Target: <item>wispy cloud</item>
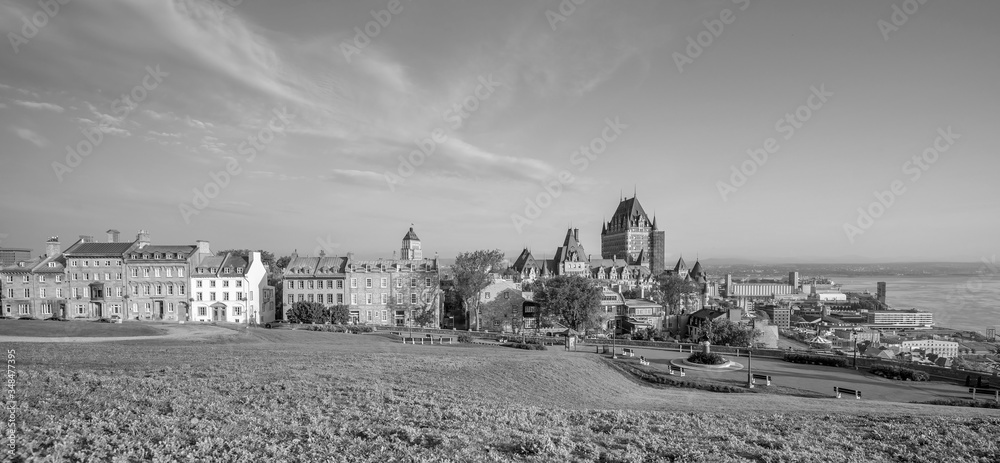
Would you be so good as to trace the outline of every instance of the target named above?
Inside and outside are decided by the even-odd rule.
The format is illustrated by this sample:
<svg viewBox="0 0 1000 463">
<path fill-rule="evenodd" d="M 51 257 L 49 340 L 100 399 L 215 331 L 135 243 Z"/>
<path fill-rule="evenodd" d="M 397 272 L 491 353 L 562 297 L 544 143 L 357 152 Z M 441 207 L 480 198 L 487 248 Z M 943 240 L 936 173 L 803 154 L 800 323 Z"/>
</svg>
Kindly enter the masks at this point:
<svg viewBox="0 0 1000 463">
<path fill-rule="evenodd" d="M 38 102 L 18 100 L 14 100 L 13 103 L 19 106 L 32 109 L 45 110 L 53 111 L 57 113 L 62 113 L 66 110 L 63 107 L 55 104 L 43 102 Z"/>
<path fill-rule="evenodd" d="M 12 130 L 16 133 L 18 137 L 30 142 L 40 148 L 48 146 L 49 142 L 43 137 L 37 133 L 29 129 L 17 127 L 12 127 Z"/>
</svg>

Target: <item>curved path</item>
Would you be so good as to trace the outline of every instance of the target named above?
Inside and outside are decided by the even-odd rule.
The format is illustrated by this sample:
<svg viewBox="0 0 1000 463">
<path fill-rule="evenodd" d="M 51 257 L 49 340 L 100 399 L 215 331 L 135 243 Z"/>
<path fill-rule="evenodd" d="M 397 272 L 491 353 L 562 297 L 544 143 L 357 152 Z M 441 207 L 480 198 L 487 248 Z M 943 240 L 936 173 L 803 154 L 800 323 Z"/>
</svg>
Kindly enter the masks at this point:
<svg viewBox="0 0 1000 463">
<path fill-rule="evenodd" d="M 137 336 L 127 336 L 89 337 L 85 336 L 79 337 L 48 337 L 26 336 L 0 336 L 0 343 L 15 343 L 19 342 L 30 343 L 83 343 L 140 340 L 180 340 L 203 339 L 221 336 L 237 334 L 234 330 L 235 326 L 231 328 L 227 327 L 198 324 L 157 324 L 156 327 L 168 331 L 162 334 Z"/>
<path fill-rule="evenodd" d="M 869 374 L 863 370 L 792 363 L 777 359 L 763 358 L 754 358 L 752 362 L 753 373 L 770 375 L 775 383 L 784 386 L 812 391 L 823 395 L 834 397 L 833 386 L 861 390 L 863 399 L 897 402 L 922 401 L 944 398 L 970 398 L 967 388 L 955 383 L 940 381 L 916 382 L 896 381 Z M 667 372 L 672 361 L 687 358 L 691 353 L 639 347 L 632 347 L 636 357 L 626 359 L 637 362 L 640 355 L 650 362 L 650 366 Z M 685 367 L 687 375 L 693 377 L 709 377 L 717 379 L 730 379 L 745 382 L 747 377 L 747 370 L 731 371 L 700 371 Z M 729 360 L 745 364 L 747 360 L 746 356 L 725 355 Z"/>
</svg>

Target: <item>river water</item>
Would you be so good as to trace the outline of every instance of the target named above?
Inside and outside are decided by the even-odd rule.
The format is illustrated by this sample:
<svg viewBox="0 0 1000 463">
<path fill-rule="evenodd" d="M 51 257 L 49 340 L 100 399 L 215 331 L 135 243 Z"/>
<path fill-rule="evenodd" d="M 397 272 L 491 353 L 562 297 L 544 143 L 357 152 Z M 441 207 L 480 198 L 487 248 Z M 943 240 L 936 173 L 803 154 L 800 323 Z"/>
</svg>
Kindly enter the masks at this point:
<svg viewBox="0 0 1000 463">
<path fill-rule="evenodd" d="M 842 285 L 842 291 L 862 292 L 866 289 L 875 295 L 877 282 L 885 281 L 887 285 L 886 302 L 894 309 L 909 309 L 913 308 L 934 313 L 935 326 L 984 332 L 989 328 L 1000 330 L 1000 274 L 988 273 L 981 276 L 880 276 L 868 277 L 831 276 L 830 280 Z"/>
</svg>

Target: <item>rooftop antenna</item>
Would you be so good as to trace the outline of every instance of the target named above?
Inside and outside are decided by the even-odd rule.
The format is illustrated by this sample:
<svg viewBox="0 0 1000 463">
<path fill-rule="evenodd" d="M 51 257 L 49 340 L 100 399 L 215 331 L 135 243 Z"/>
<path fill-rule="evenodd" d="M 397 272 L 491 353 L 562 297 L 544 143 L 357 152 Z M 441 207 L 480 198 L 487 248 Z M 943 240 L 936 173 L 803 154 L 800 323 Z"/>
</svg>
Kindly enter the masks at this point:
<svg viewBox="0 0 1000 463">
<path fill-rule="evenodd" d="M 634 184 L 634 188 L 633 199 L 637 197 L 637 186 L 638 185 Z"/>
</svg>

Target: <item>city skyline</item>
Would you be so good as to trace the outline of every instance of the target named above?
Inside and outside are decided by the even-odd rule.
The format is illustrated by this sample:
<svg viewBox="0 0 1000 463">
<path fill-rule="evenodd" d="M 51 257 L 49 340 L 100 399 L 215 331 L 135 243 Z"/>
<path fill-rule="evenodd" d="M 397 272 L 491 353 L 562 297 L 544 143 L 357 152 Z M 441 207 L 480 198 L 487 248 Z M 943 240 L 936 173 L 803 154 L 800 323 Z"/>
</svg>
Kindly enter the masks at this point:
<svg viewBox="0 0 1000 463">
<path fill-rule="evenodd" d="M 772 262 L 978 261 L 997 252 L 1000 135 L 995 130 L 1000 64 L 992 57 L 1000 42 L 993 20 L 1000 17 L 1000 4 L 976 0 L 945 4 L 896 1 L 852 2 L 847 9 L 827 2 L 705 1 L 678 4 L 551 1 L 536 3 L 368 1 L 347 5 L 300 1 L 277 5 L 249 0 L 145 2 L 124 0 L 47 6 L 29 0 L 0 3 L 0 30 L 9 41 L 0 47 L 0 194 L 5 199 L 0 247 L 30 247 L 38 254 L 48 236 L 60 236 L 65 247 L 84 234 L 100 239 L 108 228 L 121 230 L 125 241 L 144 228 L 156 244 L 187 244 L 208 239 L 215 249 L 247 248 L 305 255 L 321 248 L 328 254 L 390 257 L 412 222 L 427 256 L 453 257 L 462 251 L 499 248 L 512 260 L 526 246 L 539 257 L 560 245 L 568 228 L 580 228 L 580 240 L 589 254 L 600 256 L 600 229 L 623 197 L 635 196 L 665 234 L 666 259 L 745 259 Z"/>
</svg>

